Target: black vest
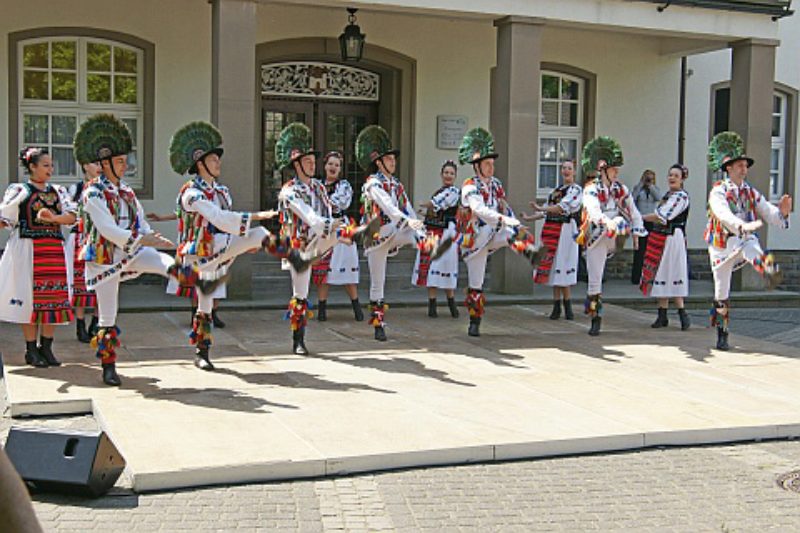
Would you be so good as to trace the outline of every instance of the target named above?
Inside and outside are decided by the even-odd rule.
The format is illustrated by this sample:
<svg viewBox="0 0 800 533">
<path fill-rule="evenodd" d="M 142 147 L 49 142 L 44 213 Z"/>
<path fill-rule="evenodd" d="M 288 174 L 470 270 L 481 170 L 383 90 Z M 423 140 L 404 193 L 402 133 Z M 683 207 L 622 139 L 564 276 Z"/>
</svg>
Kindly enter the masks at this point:
<svg viewBox="0 0 800 533">
<path fill-rule="evenodd" d="M 21 238 L 37 239 L 42 238 L 55 238 L 63 241 L 63 235 L 58 224 L 50 224 L 37 219 L 38 212 L 44 208 L 48 208 L 53 214 L 60 215 L 61 211 L 58 192 L 53 186 L 48 184 L 45 190 L 41 191 L 27 182 L 25 186 L 30 194 L 19 206 L 19 234 Z"/>
</svg>

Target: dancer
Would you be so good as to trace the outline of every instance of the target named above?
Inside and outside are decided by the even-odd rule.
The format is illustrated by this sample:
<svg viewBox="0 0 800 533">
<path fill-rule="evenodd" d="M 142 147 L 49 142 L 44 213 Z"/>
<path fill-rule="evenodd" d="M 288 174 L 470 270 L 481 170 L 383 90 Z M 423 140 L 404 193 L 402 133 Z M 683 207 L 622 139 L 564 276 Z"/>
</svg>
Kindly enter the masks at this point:
<svg viewBox="0 0 800 533">
<path fill-rule="evenodd" d="M 120 330 L 117 326 L 119 287 L 120 283 L 146 273 L 177 277 L 182 285 L 198 281 L 196 269 L 182 268 L 168 255 L 155 250 L 154 246 L 173 247 L 173 243 L 152 230 L 146 221 L 142 208 L 132 188 L 122 179 L 127 169 L 127 156 L 132 148 L 131 133 L 123 122 L 112 114 L 97 114 L 86 120 L 77 131 L 74 141 L 74 149 L 78 162 L 100 162 L 102 174 L 84 186 L 81 205 L 81 219 L 83 239 L 79 258 L 85 261 L 86 287 L 96 293 L 99 316 L 99 329 L 91 343 L 101 361 L 103 383 L 119 387 L 121 381 L 116 371 L 116 349 L 120 344 Z M 217 284 L 213 282 L 198 282 L 201 290 L 211 291 Z"/>
<path fill-rule="evenodd" d="M 721 170 L 724 176 L 711 187 L 708 203 L 708 222 L 704 236 L 707 243 L 714 282 L 714 300 L 710 319 L 717 332 L 716 349 L 728 351 L 729 295 L 732 273 L 748 263 L 766 279 L 768 287 L 772 288 L 781 282 L 782 274 L 772 253 L 762 250 L 756 232 L 765 222 L 788 229 L 793 199 L 788 195 L 783 195 L 776 206 L 771 203 L 747 181 L 748 169 L 754 164 L 754 160 L 746 155 L 742 138 L 736 132 L 721 132 L 714 137 L 709 146 L 708 157 L 710 168 L 714 171 Z"/>
<path fill-rule="evenodd" d="M 667 327 L 669 323 L 668 313 L 669 298 L 673 298 L 677 308 L 682 331 L 690 328 L 690 319 L 684 307 L 684 299 L 689 293 L 688 264 L 685 230 L 689 212 L 689 196 L 683 185 L 689 173 L 683 165 L 675 164 L 669 169 L 668 180 L 669 190 L 660 201 L 653 212 L 642 215 L 644 223 L 651 223 L 651 229 L 646 244 L 639 242 L 639 246 L 646 246 L 640 284 L 640 289 L 645 296 L 651 295 L 658 300 L 658 317 L 650 327 L 656 328 Z"/>
<path fill-rule="evenodd" d="M 327 321 L 327 299 L 330 285 L 343 285 L 350 298 L 355 320 L 364 321 L 364 315 L 358 297 L 357 289 L 359 280 L 359 260 L 357 246 L 352 242 L 339 242 L 313 266 L 312 281 L 317 286 L 318 298 L 317 317 L 319 321 Z M 342 176 L 344 162 L 342 154 L 337 151 L 331 151 L 323 157 L 324 184 L 331 206 L 331 215 L 345 227 L 352 227 L 356 224 L 346 213 L 352 202 L 353 190 L 348 180 Z"/>
<path fill-rule="evenodd" d="M 178 195 L 177 210 L 179 241 L 175 259 L 184 267 L 198 269 L 200 280 L 223 280 L 236 257 L 246 252 L 264 247 L 270 249 L 277 247 L 269 232 L 261 226 L 250 227 L 250 222 L 266 220 L 277 215 L 273 210 L 250 213 L 231 211 L 232 200 L 228 189 L 218 183 L 221 174 L 222 134 L 208 122 L 197 121 L 184 126 L 173 135 L 169 148 L 170 160 L 173 170 L 182 176 L 188 173 L 193 177 L 183 185 Z M 197 297 L 197 309 L 193 320 L 190 341 L 196 348 L 194 365 L 202 370 L 211 371 L 215 368 L 210 359 L 210 352 L 213 341 L 213 306 L 215 299 L 220 297 L 219 288 L 207 293 L 192 288 L 191 283 L 180 286 L 176 280 L 170 280 L 169 287 L 178 295 L 193 291 Z"/>
<path fill-rule="evenodd" d="M 533 215 L 520 214 L 525 221 L 534 220 L 544 217 L 545 221 L 541 235 L 542 245 L 547 247 L 547 252 L 534 274 L 534 282 L 538 284 L 547 284 L 553 288 L 553 307 L 549 319 L 558 320 L 561 315 L 562 299 L 565 319 L 573 321 L 574 315 L 571 303 L 571 287 L 577 283 L 577 273 L 579 257 L 579 248 L 574 239 L 579 224 L 582 201 L 582 189 L 575 181 L 575 172 L 574 161 L 563 161 L 561 168 L 562 184 L 553 190 L 544 206 L 540 206 L 535 202 L 530 202 L 531 207 L 538 212 Z"/>
<path fill-rule="evenodd" d="M 387 258 L 396 254 L 400 247 L 415 243 L 425 251 L 430 253 L 433 261 L 451 246 L 452 241 L 447 239 L 438 240 L 425 234 L 423 222 L 417 218 L 401 182 L 394 177 L 399 150 L 393 149 L 387 132 L 378 125 L 369 125 L 359 133 L 356 143 L 357 160 L 362 169 L 371 174 L 363 186 L 363 223 L 377 228 L 368 230 L 364 246 L 370 272 L 370 297 L 371 317 L 369 322 L 374 328 L 374 338 L 379 341 L 386 341 L 384 315 L 388 307 L 384 300 L 384 292 Z"/>
<path fill-rule="evenodd" d="M 26 344 L 25 359 L 27 364 L 37 367 L 57 366 L 61 364 L 52 351 L 55 325 L 68 324 L 74 317 L 69 298 L 67 263 L 61 226 L 74 224 L 76 217 L 76 207 L 63 187 L 50 184 L 53 168 L 51 156 L 41 148 L 31 147 L 21 150 L 20 160 L 29 176 L 27 183 L 12 183 L 6 191 L 0 207 L 0 228 L 9 228 L 11 234 L 0 262 L 0 320 L 20 324 Z"/>
<path fill-rule="evenodd" d="M 470 317 L 468 336 L 480 336 L 480 324 L 484 313 L 485 299 L 483 288 L 487 259 L 490 254 L 507 245 L 515 252 L 526 257 L 535 269 L 547 249 L 534 247 L 534 237 L 517 219 L 508 203 L 500 180 L 494 176 L 495 159 L 500 155 L 495 152 L 493 137 L 489 131 L 479 127 L 466 132 L 459 149 L 459 164 L 471 164 L 476 176 L 465 180 L 461 190 L 461 207 L 457 215 L 461 254 L 468 271 L 468 285 L 466 303 Z"/>
<path fill-rule="evenodd" d="M 412 284 L 427 287 L 428 297 L 428 317 L 438 317 L 436 296 L 437 288 L 445 290 L 451 317 L 458 318 L 459 314 L 454 295 L 457 284 L 458 270 L 458 249 L 454 245 L 435 261 L 431 261 L 430 255 L 418 249 L 412 277 Z M 454 240 L 457 236 L 455 228 L 456 215 L 460 198 L 460 190 L 454 185 L 457 174 L 457 166 L 454 160 L 446 160 L 440 171 L 442 186 L 435 192 L 430 200 L 420 205 L 425 215 L 424 221 L 428 234 L 440 239 L 446 237 Z"/>
<path fill-rule="evenodd" d="M 624 246 L 624 240 L 630 232 L 634 235 L 634 247 L 637 247 L 637 237 L 647 235 L 641 215 L 636 208 L 626 186 L 618 180 L 620 167 L 624 163 L 621 147 L 615 139 L 607 136 L 602 136 L 589 141 L 584 147 L 582 155 L 582 166 L 587 178 L 583 193 L 583 208 L 581 226 L 576 241 L 579 245 L 584 246 L 589 280 L 585 305 L 585 313 L 591 317 L 591 326 L 588 332 L 592 337 L 600 334 L 602 315 L 602 283 L 606 260 Z"/>
</svg>

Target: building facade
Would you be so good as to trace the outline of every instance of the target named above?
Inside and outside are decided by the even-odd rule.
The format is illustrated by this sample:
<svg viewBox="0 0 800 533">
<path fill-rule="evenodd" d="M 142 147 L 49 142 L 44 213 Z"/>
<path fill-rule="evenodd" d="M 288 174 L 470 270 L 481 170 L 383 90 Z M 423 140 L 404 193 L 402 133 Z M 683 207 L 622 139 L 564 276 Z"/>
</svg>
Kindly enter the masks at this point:
<svg viewBox="0 0 800 533">
<path fill-rule="evenodd" d="M 344 151 L 347 175 L 356 188 L 364 181 L 352 155 L 354 138 L 364 125 L 376 122 L 387 128 L 401 151 L 399 174 L 417 204 L 438 187 L 441 162 L 455 158 L 459 133 L 477 125 L 491 127 L 501 154 L 497 169 L 515 209 L 524 210 L 529 200 L 544 197 L 556 183 L 559 161 L 577 156 L 584 141 L 601 133 L 619 138 L 625 152 L 624 180 L 632 186 L 646 168 L 654 169 L 662 182 L 670 165 L 680 158 L 691 168 L 687 187 L 694 201 L 689 224 L 689 247 L 703 248 L 704 202 L 712 176 L 707 172 L 706 147 L 715 130 L 739 130 L 757 162 L 752 173 L 754 184 L 776 197 L 796 190 L 797 153 L 800 22 L 787 14 L 787 0 L 676 2 L 616 0 L 545 0 L 525 2 L 458 0 L 375 1 L 157 0 L 84 0 L 66 3 L 43 0 L 10 0 L 0 24 L 0 69 L 8 74 L 0 89 L 0 145 L 0 168 L 6 169 L 0 185 L 24 178 L 15 155 L 23 145 L 47 145 L 55 159 L 57 180 L 77 180 L 70 142 L 77 125 L 93 112 L 112 111 L 124 119 L 134 132 L 135 150 L 128 178 L 139 191 L 147 211 L 171 212 L 182 178 L 171 171 L 166 151 L 173 132 L 191 120 L 209 120 L 220 126 L 226 141 L 222 181 L 231 187 L 238 209 L 272 208 L 284 177 L 274 167 L 272 152 L 276 135 L 286 123 L 300 119 L 313 129 L 317 149 Z M 358 8 L 357 22 L 367 37 L 361 62 L 343 63 L 337 38 L 347 23 L 346 7 Z M 504 291 L 531 291 L 530 274 L 517 262 L 505 264 L 500 254 L 494 261 L 493 284 Z M 771 249 L 798 250 L 796 232 L 775 232 L 765 236 Z M 235 292 L 249 294 L 247 258 L 236 275 Z M 171 223 L 158 228 L 174 238 Z M 460 178 L 466 178 L 472 169 L 460 168 Z"/>
</svg>

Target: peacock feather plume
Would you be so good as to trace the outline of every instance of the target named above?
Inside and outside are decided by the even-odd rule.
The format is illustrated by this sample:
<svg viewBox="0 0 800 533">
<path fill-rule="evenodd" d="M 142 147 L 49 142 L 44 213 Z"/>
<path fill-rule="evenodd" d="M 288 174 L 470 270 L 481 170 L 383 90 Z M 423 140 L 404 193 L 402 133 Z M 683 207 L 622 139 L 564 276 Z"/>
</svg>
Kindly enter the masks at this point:
<svg viewBox="0 0 800 533">
<path fill-rule="evenodd" d="M 121 155 L 126 155 L 132 151 L 133 144 L 130 131 L 123 121 L 111 114 L 101 113 L 92 116 L 82 123 L 75 135 L 73 145 L 75 157 L 81 165 Z"/>
<path fill-rule="evenodd" d="M 390 137 L 386 130 L 377 125 L 369 125 L 360 132 L 356 140 L 355 148 L 356 158 L 359 165 L 364 171 L 368 170 L 373 161 L 389 153 L 399 153 L 392 149 Z"/>
<path fill-rule="evenodd" d="M 606 162 L 609 167 L 615 167 L 622 166 L 624 161 L 621 146 L 618 141 L 609 136 L 600 136 L 587 143 L 584 147 L 582 152 L 581 163 L 584 173 L 589 174 L 596 171 L 598 163 L 602 160 Z"/>
<path fill-rule="evenodd" d="M 717 171 L 724 167 L 729 161 L 739 159 L 744 157 L 749 160 L 752 165 L 752 160 L 744 156 L 745 149 L 743 140 L 738 133 L 730 131 L 723 131 L 714 136 L 709 145 L 708 152 L 708 163 L 712 171 Z"/>
<path fill-rule="evenodd" d="M 458 152 L 459 156 L 459 163 L 463 165 L 476 163 L 483 159 L 495 157 L 498 155 L 495 151 L 494 140 L 492 134 L 487 130 L 479 126 L 468 131 L 463 138 Z"/>
<path fill-rule="evenodd" d="M 188 124 L 179 129 L 172 137 L 169 148 L 169 157 L 172 168 L 177 173 L 182 175 L 188 172 L 196 173 L 196 163 L 211 152 L 222 156 L 222 136 L 218 129 L 210 123 L 202 121 L 196 121 Z"/>
<path fill-rule="evenodd" d="M 310 129 L 303 123 L 295 122 L 287 125 L 280 133 L 275 145 L 275 158 L 279 169 L 283 169 L 291 165 L 292 162 L 304 155 L 314 154 L 312 147 L 312 138 Z"/>
</svg>

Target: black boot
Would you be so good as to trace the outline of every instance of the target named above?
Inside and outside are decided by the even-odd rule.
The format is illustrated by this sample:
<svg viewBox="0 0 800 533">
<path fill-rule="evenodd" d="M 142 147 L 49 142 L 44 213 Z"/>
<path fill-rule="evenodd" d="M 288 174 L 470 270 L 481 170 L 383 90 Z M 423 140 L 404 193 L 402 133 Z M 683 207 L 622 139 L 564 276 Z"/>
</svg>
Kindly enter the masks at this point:
<svg viewBox="0 0 800 533">
<path fill-rule="evenodd" d="M 25 363 L 32 366 L 41 368 L 49 366 L 46 360 L 40 352 L 36 341 L 26 341 Z"/>
<path fill-rule="evenodd" d="M 213 326 L 216 328 L 224 328 L 227 324 L 220 318 L 216 309 L 212 309 L 212 314 L 211 312 Z"/>
<path fill-rule="evenodd" d="M 97 314 L 93 315 L 91 320 L 87 331 L 91 338 L 97 335 L 99 328 Z M 97 311 L 95 309 L 95 314 Z"/>
<path fill-rule="evenodd" d="M 549 317 L 552 320 L 556 320 L 560 318 L 561 314 L 561 301 L 559 300 L 554 300 L 553 303 L 553 308 L 551 313 Z"/>
<path fill-rule="evenodd" d="M 351 305 L 353 310 L 354 316 L 355 321 L 359 322 L 364 320 L 364 315 L 358 298 L 351 300 Z"/>
<path fill-rule="evenodd" d="M 728 351 L 730 347 L 728 343 L 728 331 L 721 327 L 717 327 L 717 338 L 716 349 L 723 351 Z"/>
<path fill-rule="evenodd" d="M 383 326 L 376 326 L 374 329 L 374 336 L 375 340 L 383 342 L 388 340 Z"/>
<path fill-rule="evenodd" d="M 308 355 L 308 351 L 304 343 L 305 327 L 293 331 L 293 345 L 292 350 L 294 354 L 299 355 Z"/>
<path fill-rule="evenodd" d="M 191 308 L 191 312 L 190 325 L 193 325 L 194 323 L 195 317 L 197 314 L 197 308 L 196 306 L 192 306 Z"/>
<path fill-rule="evenodd" d="M 115 363 L 102 363 L 102 378 L 104 383 L 111 386 L 121 386 L 121 381 L 116 371 L 115 367 Z"/>
<path fill-rule="evenodd" d="M 429 298 L 428 307 L 428 317 L 434 318 L 438 317 L 437 306 L 437 302 L 436 298 Z"/>
<path fill-rule="evenodd" d="M 77 340 L 82 343 L 89 343 L 92 337 L 89 333 L 86 327 L 85 319 L 81 318 L 76 318 L 76 334 Z"/>
<path fill-rule="evenodd" d="M 591 319 L 591 326 L 588 332 L 589 336 L 599 336 L 601 327 L 601 317 L 596 316 Z"/>
<path fill-rule="evenodd" d="M 205 371 L 211 371 L 215 370 L 214 365 L 210 362 L 209 347 L 198 347 L 196 349 L 194 365 L 198 368 Z"/>
<path fill-rule="evenodd" d="M 459 316 L 459 311 L 457 307 L 457 305 L 454 298 L 448 297 L 448 305 L 452 318 L 458 318 Z"/>
<path fill-rule="evenodd" d="M 681 325 L 681 330 L 684 331 L 689 329 L 691 324 L 690 318 L 685 309 L 679 307 L 678 312 Z"/>
<path fill-rule="evenodd" d="M 53 338 L 49 338 L 42 336 L 40 339 L 40 346 L 39 351 L 42 356 L 47 362 L 49 366 L 60 366 L 61 362 L 56 358 L 52 351 Z"/>
<path fill-rule="evenodd" d="M 658 310 L 658 315 L 655 321 L 651 324 L 651 328 L 658 328 L 667 327 L 669 323 L 667 313 L 667 309 L 659 307 Z"/>
<path fill-rule="evenodd" d="M 327 300 L 318 300 L 318 306 L 317 317 L 318 321 L 327 321 Z"/>
<path fill-rule="evenodd" d="M 471 317 L 468 329 L 468 336 L 480 337 L 480 328 L 481 318 Z"/>
<path fill-rule="evenodd" d="M 564 311 L 564 315 L 566 320 L 574 320 L 574 315 L 571 304 L 571 300 L 567 299 L 564 299 L 563 302 Z"/>
</svg>

